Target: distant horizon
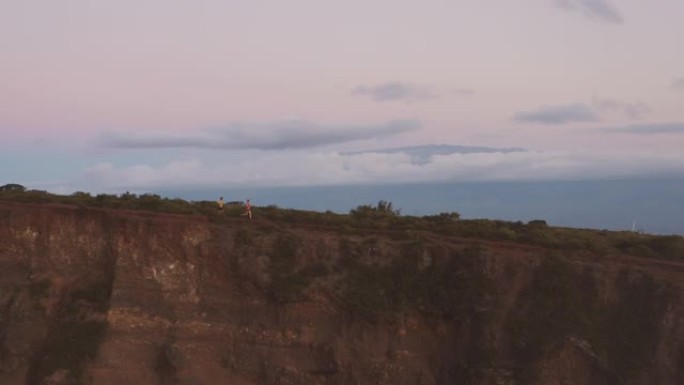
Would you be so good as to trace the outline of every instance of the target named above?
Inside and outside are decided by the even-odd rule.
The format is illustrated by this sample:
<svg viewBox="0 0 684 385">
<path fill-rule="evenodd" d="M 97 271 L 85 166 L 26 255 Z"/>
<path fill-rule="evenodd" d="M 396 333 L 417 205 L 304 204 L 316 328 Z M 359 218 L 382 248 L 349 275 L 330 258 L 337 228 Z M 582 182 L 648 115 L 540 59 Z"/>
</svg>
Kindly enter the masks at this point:
<svg viewBox="0 0 684 385">
<path fill-rule="evenodd" d="M 634 221 L 638 230 L 656 234 L 684 234 L 684 205 L 678 204 L 684 193 L 684 177 L 674 178 L 653 176 L 641 178 L 619 178 L 608 180 L 446 182 L 411 184 L 277 187 L 185 190 L 160 190 L 154 193 L 171 198 L 212 201 L 222 195 L 226 201 L 243 201 L 248 198 L 257 206 L 275 205 L 279 207 L 323 212 L 328 211 L 344 213 L 360 205 L 377 203 L 381 200 L 389 201 L 404 215 L 422 216 L 456 211 L 465 219 L 485 219 L 515 221 L 544 220 L 552 226 L 616 230 L 631 230 Z"/>
<path fill-rule="evenodd" d="M 281 208 L 323 212 L 329 211 L 344 214 L 361 205 L 375 205 L 380 201 L 389 201 L 403 215 L 418 216 L 433 215 L 445 212 L 458 212 L 463 219 L 483 219 L 527 222 L 531 220 L 543 220 L 552 226 L 602 230 L 631 231 L 634 225 L 636 230 L 654 234 L 671 234 L 684 235 L 684 205 L 679 204 L 684 192 L 684 176 L 651 175 L 642 177 L 583 180 L 449 182 L 386 184 L 359 184 L 308 186 L 216 188 L 184 188 L 151 190 L 83 191 L 94 196 L 100 194 L 155 194 L 164 198 L 214 202 L 221 195 L 226 202 L 251 200 L 255 207 L 274 205 Z M 30 190 L 35 188 L 29 185 L 24 187 Z M 69 195 L 80 191 L 62 193 Z"/>
</svg>

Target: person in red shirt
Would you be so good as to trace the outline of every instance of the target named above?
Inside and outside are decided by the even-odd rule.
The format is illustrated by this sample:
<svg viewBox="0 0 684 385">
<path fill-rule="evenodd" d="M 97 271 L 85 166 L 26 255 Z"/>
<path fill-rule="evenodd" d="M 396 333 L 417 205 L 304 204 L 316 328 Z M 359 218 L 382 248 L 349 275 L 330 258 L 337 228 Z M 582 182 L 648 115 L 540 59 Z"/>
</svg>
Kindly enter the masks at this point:
<svg viewBox="0 0 684 385">
<path fill-rule="evenodd" d="M 249 216 L 250 221 L 252 218 L 251 208 L 251 204 L 249 199 L 247 199 L 246 202 L 245 206 L 246 210 L 242 215 L 245 216 L 245 215 Z"/>
</svg>

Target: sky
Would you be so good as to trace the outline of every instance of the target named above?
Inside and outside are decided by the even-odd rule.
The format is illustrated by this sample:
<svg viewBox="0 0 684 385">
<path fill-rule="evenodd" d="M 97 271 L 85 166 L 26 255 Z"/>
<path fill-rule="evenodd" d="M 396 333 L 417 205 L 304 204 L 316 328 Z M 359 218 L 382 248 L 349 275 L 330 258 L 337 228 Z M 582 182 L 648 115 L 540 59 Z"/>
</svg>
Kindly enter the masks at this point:
<svg viewBox="0 0 684 385">
<path fill-rule="evenodd" d="M 90 0 L 0 0 L 0 183 L 18 183 L 59 193 L 149 191 L 179 187 L 255 187 L 448 181 L 563 180 L 682 174 L 684 157 L 684 51 L 682 47 L 684 4 L 681 0 L 518 0 L 514 1 L 450 0 L 347 0 L 343 1 L 141 0 L 96 1 Z M 425 152 L 418 161 L 413 151 Z"/>
</svg>

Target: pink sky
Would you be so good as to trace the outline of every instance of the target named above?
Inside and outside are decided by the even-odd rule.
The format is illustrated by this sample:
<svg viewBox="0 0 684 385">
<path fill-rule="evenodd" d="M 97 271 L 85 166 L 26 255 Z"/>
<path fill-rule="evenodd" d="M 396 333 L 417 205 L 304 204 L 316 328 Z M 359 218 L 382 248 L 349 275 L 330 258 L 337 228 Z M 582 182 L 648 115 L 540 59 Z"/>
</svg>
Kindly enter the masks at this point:
<svg viewBox="0 0 684 385">
<path fill-rule="evenodd" d="M 129 165 L 124 153 L 112 157 L 113 149 L 97 148 L 103 136 L 141 133 L 197 135 L 238 124 L 259 128 L 294 119 L 312 124 L 319 130 L 340 130 L 379 126 L 398 119 L 420 122 L 420 129 L 310 150 L 325 153 L 350 150 L 437 143 L 499 147 L 522 147 L 538 151 L 599 155 L 609 153 L 617 159 L 631 153 L 643 157 L 678 156 L 684 140 L 684 54 L 678 37 L 684 36 L 684 2 L 673 0 L 654 2 L 637 0 L 524 0 L 491 3 L 474 0 L 452 1 L 349 0 L 335 3 L 316 1 L 120 0 L 115 2 L 6 0 L 0 3 L 0 127 L 4 146 L 48 138 L 52 146 L 77 151 L 80 167 L 63 173 L 77 179 L 104 163 L 123 173 Z M 182 152 L 175 157 L 163 155 L 168 164 L 190 158 L 206 162 L 216 156 L 215 150 Z M 158 170 L 144 155 L 136 153 L 137 166 Z M 662 128 L 665 123 L 671 128 L 667 133 L 650 133 L 644 125 Z M 636 129 L 640 134 L 605 129 Z M 39 146 L 25 151 L 46 151 Z"/>
</svg>

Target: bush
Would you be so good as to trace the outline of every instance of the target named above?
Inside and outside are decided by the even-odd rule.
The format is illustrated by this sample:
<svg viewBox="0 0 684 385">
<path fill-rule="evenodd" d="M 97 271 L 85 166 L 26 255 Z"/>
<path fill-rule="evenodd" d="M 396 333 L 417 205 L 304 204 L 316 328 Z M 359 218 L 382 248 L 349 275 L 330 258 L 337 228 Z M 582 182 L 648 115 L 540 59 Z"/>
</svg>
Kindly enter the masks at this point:
<svg viewBox="0 0 684 385">
<path fill-rule="evenodd" d="M 557 343 L 563 341 L 565 337 L 572 335 L 580 336 L 595 317 L 595 283 L 589 278 L 584 285 L 578 284 L 584 280 L 562 255 L 554 254 L 542 260 L 535 272 L 531 284 L 519 296 L 507 323 L 508 334 L 512 337 L 511 346 L 518 365 L 517 375 L 522 383 L 531 383 L 527 369 Z"/>
<path fill-rule="evenodd" d="M 311 271 L 304 270 L 300 271 L 296 271 L 296 258 L 297 252 L 301 245 L 301 239 L 293 234 L 279 234 L 273 245 L 270 255 L 270 263 L 269 267 L 270 283 L 268 289 L 268 293 L 271 299 L 280 303 L 294 302 L 300 300 L 304 292 L 310 284 L 314 275 Z"/>
<path fill-rule="evenodd" d="M 19 184 L 10 183 L 12 184 L 6 184 L 2 186 L 0 186 L 0 192 L 13 193 L 18 193 L 25 192 L 27 188 Z"/>
<path fill-rule="evenodd" d="M 409 311 L 418 311 L 429 316 L 451 320 L 475 317 L 479 309 L 489 308 L 489 303 L 495 296 L 494 286 L 484 272 L 479 249 L 475 248 L 452 254 L 444 264 L 431 264 L 425 267 L 421 267 L 421 258 L 424 248 L 421 242 L 412 242 L 405 245 L 401 254 L 396 257 L 386 266 L 376 266 L 360 264 L 350 265 L 343 296 L 346 302 L 356 311 L 365 317 L 375 320 L 395 320 L 401 313 Z"/>
<path fill-rule="evenodd" d="M 386 218 L 395 217 L 400 215 L 400 210 L 395 210 L 392 203 L 382 200 L 378 202 L 377 206 L 367 205 L 361 205 L 354 209 L 350 210 L 350 216 L 357 218 Z"/>
</svg>

